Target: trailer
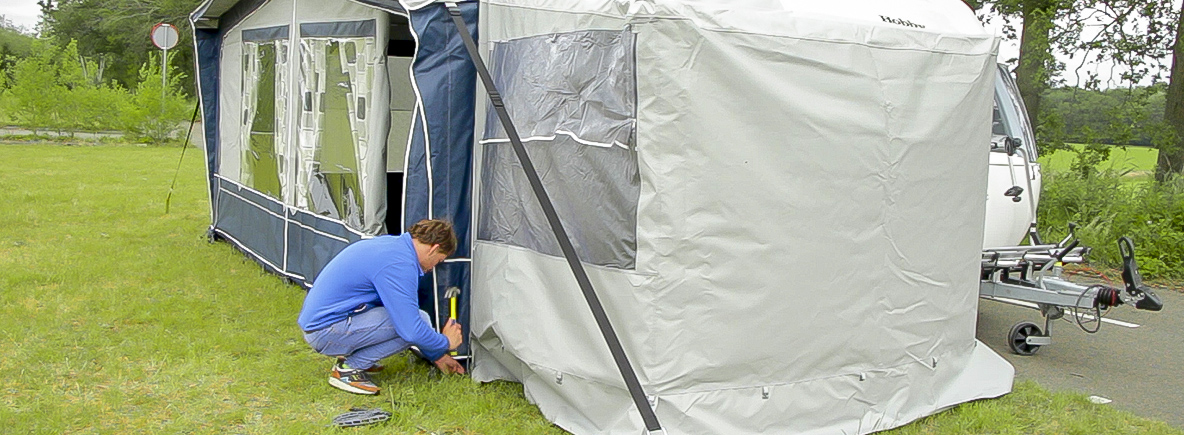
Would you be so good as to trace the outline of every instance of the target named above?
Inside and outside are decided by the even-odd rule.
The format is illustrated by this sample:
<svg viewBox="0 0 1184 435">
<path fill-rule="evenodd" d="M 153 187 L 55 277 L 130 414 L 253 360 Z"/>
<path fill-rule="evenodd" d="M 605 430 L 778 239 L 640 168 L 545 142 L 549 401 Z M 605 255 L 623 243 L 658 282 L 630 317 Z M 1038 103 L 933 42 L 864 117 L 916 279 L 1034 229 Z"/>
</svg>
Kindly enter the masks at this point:
<svg viewBox="0 0 1184 435">
<path fill-rule="evenodd" d="M 1052 323 L 1070 314 L 1072 322 L 1087 333 L 1095 333 L 1100 329 L 1102 321 L 1111 308 L 1126 305 L 1142 310 L 1159 311 L 1163 308 L 1162 300 L 1148 287 L 1142 283 L 1134 253 L 1134 245 L 1129 237 L 1121 237 L 1118 242 L 1123 264 L 1123 286 L 1119 288 L 1103 284 L 1079 284 L 1062 277 L 1063 264 L 1084 264 L 1091 248 L 1079 246 L 1071 225 L 1070 234 L 1057 244 L 1041 244 L 1037 235 L 1032 232 L 1032 245 L 984 249 L 982 257 L 982 273 L 980 287 L 980 299 L 1021 301 L 1035 303 L 1044 319 L 1044 328 L 1033 322 L 1020 322 L 1012 327 L 1007 337 L 1009 348 L 1017 354 L 1028 356 L 1035 354 L 1041 347 L 1052 343 Z"/>
<path fill-rule="evenodd" d="M 1134 242 L 1126 236 L 1117 240 L 1123 263 L 1123 288 L 1099 284 L 1078 284 L 1062 276 L 1063 264 L 1085 264 L 1091 248 L 1082 246 L 1075 235 L 1076 225 L 1070 223 L 1068 236 L 1056 243 L 1045 244 L 1036 230 L 1036 212 L 1041 186 L 1041 172 L 1035 151 L 1033 130 L 1017 86 L 1005 66 L 1000 63 L 997 73 L 988 185 L 987 209 L 981 265 L 980 298 L 1008 302 L 1017 301 L 1035 304 L 1044 319 L 1044 327 L 1032 322 L 1020 322 L 1012 327 L 1007 338 L 1010 349 L 1018 355 L 1033 355 L 1043 346 L 1051 344 L 1052 323 L 1069 315 L 1072 322 L 1087 333 L 1096 333 L 1109 309 L 1122 305 L 1153 311 L 1162 310 L 1162 300 L 1148 287 L 1142 284 L 1134 254 Z"/>
</svg>

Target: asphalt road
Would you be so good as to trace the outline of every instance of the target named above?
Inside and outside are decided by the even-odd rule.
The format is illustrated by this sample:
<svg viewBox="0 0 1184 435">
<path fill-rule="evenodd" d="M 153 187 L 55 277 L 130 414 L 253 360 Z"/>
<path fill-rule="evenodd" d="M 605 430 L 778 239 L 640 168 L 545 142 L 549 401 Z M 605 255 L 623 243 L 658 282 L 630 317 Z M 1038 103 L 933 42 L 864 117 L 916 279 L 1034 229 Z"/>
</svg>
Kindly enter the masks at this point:
<svg viewBox="0 0 1184 435">
<path fill-rule="evenodd" d="M 37 134 L 51 136 L 70 136 L 66 133 L 60 134 L 54 131 L 44 130 L 35 131 L 14 127 L 6 127 L 0 128 L 0 137 L 12 135 L 28 135 Z M 92 139 L 106 137 L 122 137 L 122 132 L 77 132 L 72 136 L 77 138 Z"/>
<path fill-rule="evenodd" d="M 43 130 L 35 131 L 9 126 L 0 126 L 0 138 L 7 136 L 19 136 L 37 134 L 51 136 L 70 136 L 69 132 L 60 134 L 53 131 Z M 122 137 L 124 133 L 117 131 L 108 131 L 104 132 L 78 132 L 73 134 L 73 137 L 81 139 L 94 139 L 103 138 Z M 190 144 L 201 144 L 203 135 L 202 123 L 196 122 L 193 127 L 190 139 Z M 189 131 L 190 126 L 188 122 L 183 122 L 175 133 L 179 139 L 184 139 L 186 134 L 190 134 Z"/>
<path fill-rule="evenodd" d="M 1106 317 L 1139 325 L 1134 328 L 1104 323 L 1096 334 L 1083 333 L 1066 313 L 1065 320 L 1053 321 L 1052 344 L 1042 347 L 1034 356 L 1019 356 L 1009 349 L 1007 336 L 1013 325 L 1022 321 L 1034 322 L 1044 329 L 1044 322 L 1038 310 L 980 298 L 977 337 L 1015 366 L 1017 380 L 1032 380 L 1044 387 L 1056 391 L 1070 390 L 1114 400 L 1110 405 L 1147 418 L 1164 421 L 1175 427 L 1184 429 L 1184 364 L 1184 340 L 1179 334 L 1184 331 L 1184 294 L 1172 289 L 1155 289 L 1166 305 L 1161 312 L 1147 312 L 1124 306 L 1113 308 Z"/>
</svg>

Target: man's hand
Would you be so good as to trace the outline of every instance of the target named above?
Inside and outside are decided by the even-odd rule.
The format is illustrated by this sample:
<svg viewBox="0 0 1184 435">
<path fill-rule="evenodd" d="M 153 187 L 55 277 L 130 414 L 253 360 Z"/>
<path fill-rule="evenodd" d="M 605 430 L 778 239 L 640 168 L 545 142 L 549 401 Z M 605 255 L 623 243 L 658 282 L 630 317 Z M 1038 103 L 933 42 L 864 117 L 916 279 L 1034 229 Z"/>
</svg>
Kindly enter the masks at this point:
<svg viewBox="0 0 1184 435">
<path fill-rule="evenodd" d="M 441 332 L 449 340 L 449 350 L 455 350 L 463 343 L 462 326 L 453 319 L 449 319 L 447 323 L 443 328 Z"/>
<path fill-rule="evenodd" d="M 444 374 L 450 374 L 454 373 L 463 374 L 465 373 L 464 367 L 449 355 L 445 354 L 434 362 L 437 368 Z"/>
</svg>

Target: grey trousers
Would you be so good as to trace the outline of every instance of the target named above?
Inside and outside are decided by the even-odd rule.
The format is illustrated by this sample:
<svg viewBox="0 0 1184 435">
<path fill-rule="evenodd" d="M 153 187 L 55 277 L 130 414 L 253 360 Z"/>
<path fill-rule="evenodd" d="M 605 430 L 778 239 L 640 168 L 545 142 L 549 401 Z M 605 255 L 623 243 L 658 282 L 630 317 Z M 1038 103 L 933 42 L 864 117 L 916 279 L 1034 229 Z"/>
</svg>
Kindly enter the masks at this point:
<svg viewBox="0 0 1184 435">
<path fill-rule="evenodd" d="M 380 306 L 349 317 L 330 326 L 304 335 L 306 342 L 318 353 L 331 356 L 345 356 L 347 366 L 357 369 L 366 369 L 372 367 L 377 361 L 403 351 L 410 347 L 410 343 L 398 336 L 386 310 Z M 425 311 L 419 310 L 422 320 L 430 324 L 430 318 Z"/>
</svg>

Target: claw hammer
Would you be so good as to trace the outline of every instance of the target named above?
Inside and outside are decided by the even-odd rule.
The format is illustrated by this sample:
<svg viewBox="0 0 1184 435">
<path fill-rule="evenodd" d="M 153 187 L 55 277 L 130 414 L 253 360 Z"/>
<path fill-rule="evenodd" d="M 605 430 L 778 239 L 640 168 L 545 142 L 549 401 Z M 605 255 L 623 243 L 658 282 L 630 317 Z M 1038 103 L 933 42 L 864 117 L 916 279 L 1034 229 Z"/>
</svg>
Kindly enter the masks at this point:
<svg viewBox="0 0 1184 435">
<path fill-rule="evenodd" d="M 457 319 L 457 298 L 460 293 L 459 287 L 453 286 L 447 288 L 444 296 L 449 299 L 450 307 L 450 319 L 454 321 Z M 455 356 L 458 353 L 455 351 L 451 351 L 450 354 Z"/>
</svg>

